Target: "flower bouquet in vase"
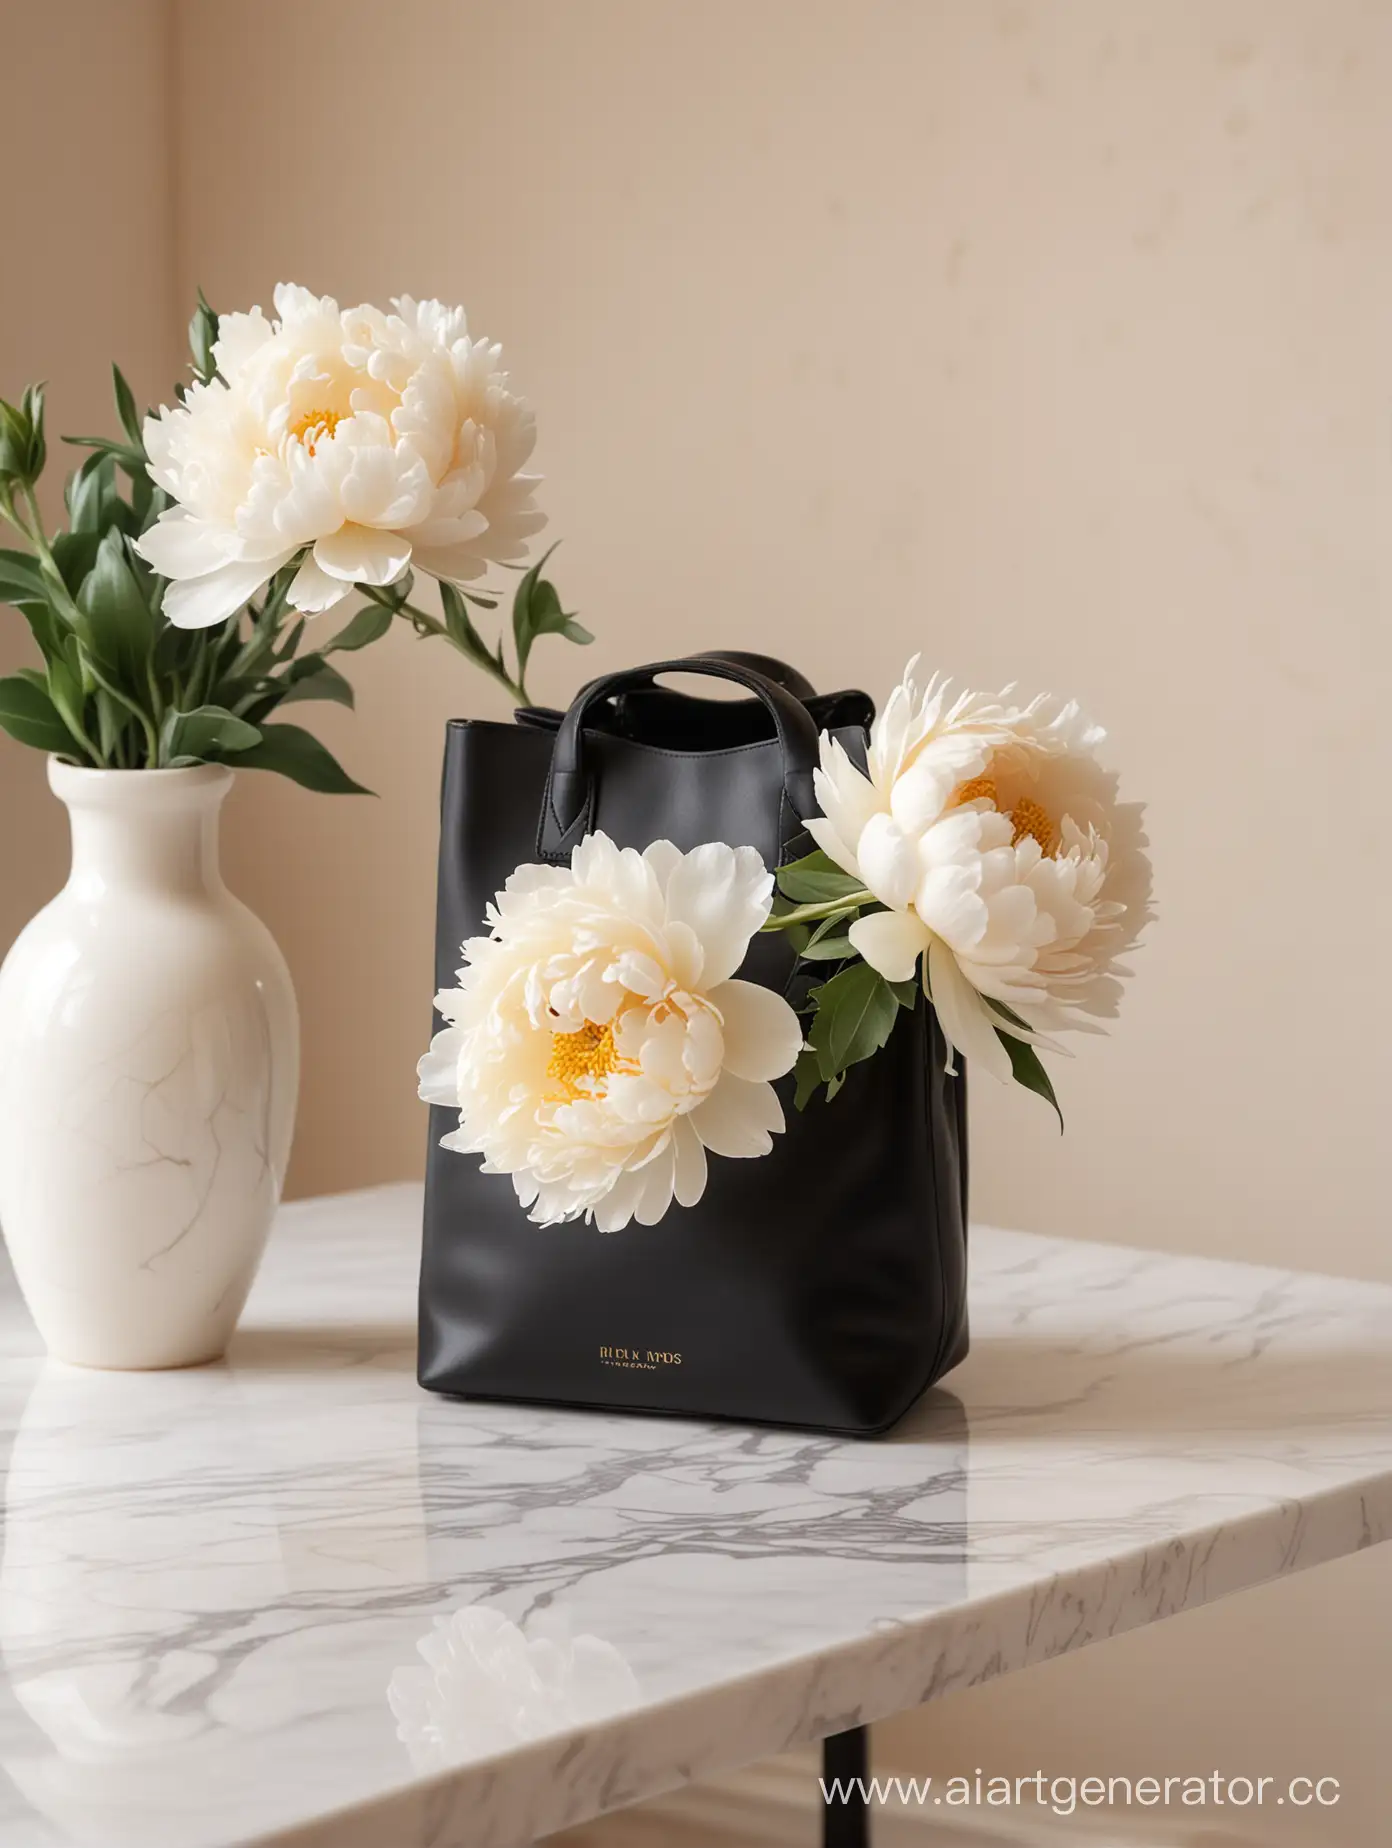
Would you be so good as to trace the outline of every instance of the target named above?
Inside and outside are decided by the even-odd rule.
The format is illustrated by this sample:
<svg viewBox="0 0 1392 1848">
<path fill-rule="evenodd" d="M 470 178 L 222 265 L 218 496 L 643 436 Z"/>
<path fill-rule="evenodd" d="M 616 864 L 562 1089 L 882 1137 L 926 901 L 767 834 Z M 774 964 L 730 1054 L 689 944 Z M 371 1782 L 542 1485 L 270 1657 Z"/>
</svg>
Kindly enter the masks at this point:
<svg viewBox="0 0 1392 1848">
<path fill-rule="evenodd" d="M 496 610 L 499 597 L 478 583 L 490 565 L 517 566 L 543 518 L 534 501 L 533 416 L 501 368 L 499 347 L 469 335 L 463 311 L 402 297 L 387 314 L 282 285 L 272 320 L 255 311 L 218 318 L 201 298 L 191 325 L 192 375 L 170 408 L 142 417 L 119 369 L 114 374 L 120 436 L 66 438 L 89 453 L 66 483 L 61 526 L 46 523 L 39 498 L 47 457 L 42 387 L 0 405 L 0 515 L 22 543 L 0 551 L 0 595 L 30 626 L 38 663 L 0 681 L 0 729 L 49 755 L 49 783 L 70 814 L 74 855 L 69 883 L 17 938 L 0 972 L 0 1222 L 25 1298 L 52 1353 L 88 1365 L 131 1369 L 192 1364 L 221 1354 L 249 1290 L 283 1183 L 295 1115 L 299 1026 L 289 973 L 270 934 L 221 882 L 217 815 L 238 771 L 267 770 L 329 795 L 360 790 L 322 743 L 283 710 L 318 700 L 354 703 L 340 662 L 401 623 L 447 642 L 524 703 L 528 653 L 542 633 L 589 640 L 536 565 L 519 577 L 512 607 L 513 659 L 484 640 L 472 612 Z M 439 614 L 415 602 L 414 571 L 438 580 Z M 308 625 L 352 598 L 357 606 L 332 633 Z"/>
</svg>

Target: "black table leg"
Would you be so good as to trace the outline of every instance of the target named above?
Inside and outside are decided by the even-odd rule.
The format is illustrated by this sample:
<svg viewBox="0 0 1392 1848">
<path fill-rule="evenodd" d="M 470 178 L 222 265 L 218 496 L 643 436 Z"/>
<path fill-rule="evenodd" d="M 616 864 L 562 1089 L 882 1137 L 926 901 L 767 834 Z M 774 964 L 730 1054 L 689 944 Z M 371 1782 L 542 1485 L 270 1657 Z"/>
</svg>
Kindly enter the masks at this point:
<svg viewBox="0 0 1392 1848">
<path fill-rule="evenodd" d="M 867 1728 L 858 1726 L 824 1738 L 822 1751 L 824 1785 L 828 1793 L 836 1793 L 836 1780 L 840 1780 L 841 1800 L 824 1801 L 822 1848 L 870 1848 L 869 1807 L 862 1784 L 856 1782 L 869 1776 L 869 1737 Z"/>
</svg>

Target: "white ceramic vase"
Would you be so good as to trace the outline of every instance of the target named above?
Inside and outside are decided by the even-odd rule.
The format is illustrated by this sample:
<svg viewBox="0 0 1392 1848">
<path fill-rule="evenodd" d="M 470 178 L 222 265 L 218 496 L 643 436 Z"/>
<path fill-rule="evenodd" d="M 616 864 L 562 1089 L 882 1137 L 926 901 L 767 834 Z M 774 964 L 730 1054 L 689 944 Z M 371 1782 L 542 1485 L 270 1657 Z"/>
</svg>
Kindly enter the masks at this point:
<svg viewBox="0 0 1392 1848">
<path fill-rule="evenodd" d="M 50 1353 L 71 1363 L 122 1370 L 203 1363 L 222 1354 L 244 1304 L 279 1200 L 292 1134 L 298 1082 L 298 1018 L 289 972 L 269 931 L 223 886 L 218 865 L 218 816 L 234 774 L 217 765 L 154 771 L 90 770 L 50 759 L 49 783 L 70 812 L 73 852 L 68 885 L 21 933 L 0 970 L 0 1224 L 21 1289 Z"/>
</svg>

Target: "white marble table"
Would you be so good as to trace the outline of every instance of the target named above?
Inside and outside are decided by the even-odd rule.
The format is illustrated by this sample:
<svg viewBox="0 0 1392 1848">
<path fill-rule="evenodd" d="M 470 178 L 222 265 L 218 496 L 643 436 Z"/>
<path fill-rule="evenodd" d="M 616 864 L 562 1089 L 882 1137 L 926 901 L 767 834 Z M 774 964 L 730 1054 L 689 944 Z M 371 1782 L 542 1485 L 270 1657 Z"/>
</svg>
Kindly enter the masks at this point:
<svg viewBox="0 0 1392 1848">
<path fill-rule="evenodd" d="M 885 1440 L 863 1443 L 724 1426 L 437 1401 L 418 1391 L 411 1366 L 419 1191 L 402 1187 L 288 1207 L 228 1364 L 183 1373 L 116 1377 L 46 1364 L 7 1280 L 0 1305 L 0 1419 L 6 1475 L 0 1605 L 0 1842 L 7 1848 L 217 1848 L 271 1842 L 306 1848 L 497 1848 L 910 1705 L 1385 1538 L 1392 1532 L 1392 1289 L 985 1230 L 974 1236 L 972 1358 Z"/>
</svg>

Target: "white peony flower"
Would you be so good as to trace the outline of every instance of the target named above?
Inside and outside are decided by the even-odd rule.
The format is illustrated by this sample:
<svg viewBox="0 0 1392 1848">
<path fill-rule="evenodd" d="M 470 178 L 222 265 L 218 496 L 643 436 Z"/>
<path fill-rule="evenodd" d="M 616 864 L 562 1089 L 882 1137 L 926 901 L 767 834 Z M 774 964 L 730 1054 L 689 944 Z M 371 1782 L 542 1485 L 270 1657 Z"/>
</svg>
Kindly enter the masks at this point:
<svg viewBox="0 0 1392 1848">
<path fill-rule="evenodd" d="M 153 480 L 177 502 L 136 544 L 150 566 L 172 581 L 163 608 L 177 627 L 200 627 L 226 620 L 302 550 L 309 548 L 289 590 L 291 605 L 307 614 L 327 610 L 358 584 L 386 586 L 412 566 L 452 583 L 475 579 L 490 561 L 516 560 L 544 521 L 532 498 L 538 477 L 521 473 L 534 444 L 534 419 L 526 402 L 512 393 L 497 345 L 469 338 L 464 311 L 401 296 L 389 316 L 368 305 L 340 311 L 335 301 L 283 283 L 274 292 L 278 319 L 269 322 L 260 311 L 222 316 L 214 354 L 219 377 L 191 386 L 182 405 L 147 418 L 143 432 Z"/>
<path fill-rule="evenodd" d="M 823 851 L 857 878 L 886 909 L 861 916 L 849 929 L 852 946 L 889 981 L 906 981 L 920 969 L 948 1043 L 1001 1079 L 1013 1075 L 999 1032 L 1053 1046 L 1045 1036 L 1066 1028 L 1104 1032 L 1096 1020 L 1116 1014 L 1124 956 L 1150 917 L 1150 877 L 1140 805 L 1119 802 L 1116 777 L 1099 766 L 1094 752 L 1106 734 L 1083 718 L 1076 705 L 1041 697 L 1021 707 L 1009 695 L 953 694 L 938 675 L 920 692 L 912 678 L 916 656 L 873 728 L 864 775 L 836 741 L 824 735 L 815 785 L 824 815 L 808 826 Z M 1016 1023 L 990 1004 L 993 999 L 1019 1018 Z"/>
<path fill-rule="evenodd" d="M 419 1066 L 421 1097 L 460 1110 L 460 1126 L 442 1145 L 484 1157 L 484 1172 L 511 1174 L 519 1199 L 539 1225 L 591 1217 L 603 1231 L 658 1223 L 672 1203 L 693 1205 L 705 1190 L 708 1150 L 731 1158 L 764 1155 L 785 1122 L 770 1081 L 791 1070 L 803 1042 L 799 1020 L 782 996 L 734 976 L 771 908 L 773 881 L 755 850 L 711 843 L 684 854 L 664 840 L 639 853 L 593 833 L 577 846 L 570 867 L 522 866 L 488 909 L 489 935 L 467 941 L 458 988 L 442 991 L 435 1004 L 449 1023 Z"/>
</svg>

